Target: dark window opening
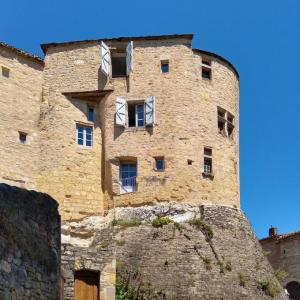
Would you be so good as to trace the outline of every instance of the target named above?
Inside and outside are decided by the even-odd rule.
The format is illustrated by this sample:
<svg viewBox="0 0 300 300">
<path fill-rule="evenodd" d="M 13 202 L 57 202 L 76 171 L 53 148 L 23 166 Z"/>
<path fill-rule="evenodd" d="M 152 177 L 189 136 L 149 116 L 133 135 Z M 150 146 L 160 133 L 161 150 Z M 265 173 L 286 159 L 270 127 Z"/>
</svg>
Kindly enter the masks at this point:
<svg viewBox="0 0 300 300">
<path fill-rule="evenodd" d="M 111 58 L 112 62 L 112 77 L 117 77 L 126 76 L 126 54 L 124 53 L 112 53 Z"/>
<path fill-rule="evenodd" d="M 219 133 L 220 133 L 228 137 L 232 136 L 232 135 L 234 128 L 234 116 L 230 113 L 224 109 L 220 107 L 217 108 L 218 114 L 218 125 Z"/>
<path fill-rule="evenodd" d="M 144 103 L 140 103 L 136 104 L 132 103 L 128 103 L 128 126 L 131 127 L 143 127 L 145 122 Z"/>
<path fill-rule="evenodd" d="M 223 133 L 225 128 L 225 122 L 222 120 L 218 120 L 218 128 L 220 133 Z"/>
<path fill-rule="evenodd" d="M 204 150 L 204 165 L 203 174 L 207 176 L 212 176 L 213 172 L 212 165 L 212 148 L 205 147 Z"/>
<path fill-rule="evenodd" d="M 162 157 L 156 157 L 155 160 L 155 167 L 156 171 L 164 171 L 165 167 L 165 165 L 164 158 Z"/>
<path fill-rule="evenodd" d="M 92 107 L 88 107 L 88 121 L 94 122 L 94 108 Z"/>
<path fill-rule="evenodd" d="M 10 69 L 3 66 L 2 66 L 1 70 L 2 68 L 2 76 L 8 78 L 9 78 L 10 73 Z"/>
<path fill-rule="evenodd" d="M 209 79 L 210 81 L 211 77 L 211 69 L 203 67 L 202 68 L 202 78 L 207 79 Z"/>
<path fill-rule="evenodd" d="M 202 62 L 203 65 L 211 66 L 211 61 L 203 59 Z"/>
<path fill-rule="evenodd" d="M 193 161 L 189 159 L 187 161 L 188 165 L 192 165 Z"/>
<path fill-rule="evenodd" d="M 27 140 L 27 133 L 21 132 L 19 132 L 19 139 L 22 144 L 26 144 Z"/>
<path fill-rule="evenodd" d="M 169 71 L 169 62 L 167 61 L 161 61 L 161 72 L 164 73 L 168 73 Z"/>
<path fill-rule="evenodd" d="M 212 159 L 207 157 L 205 157 L 204 160 L 204 173 L 207 174 L 212 174 Z"/>
</svg>

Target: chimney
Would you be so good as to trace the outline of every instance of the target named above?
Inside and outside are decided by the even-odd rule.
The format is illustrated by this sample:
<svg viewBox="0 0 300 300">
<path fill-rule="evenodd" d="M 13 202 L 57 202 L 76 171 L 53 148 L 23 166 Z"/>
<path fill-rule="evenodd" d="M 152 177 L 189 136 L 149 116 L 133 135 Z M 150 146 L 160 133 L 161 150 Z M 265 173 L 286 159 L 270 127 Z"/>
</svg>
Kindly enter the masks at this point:
<svg viewBox="0 0 300 300">
<path fill-rule="evenodd" d="M 269 229 L 269 237 L 272 237 L 277 235 L 278 234 L 278 230 L 275 226 L 274 228 L 271 224 L 271 227 Z"/>
</svg>

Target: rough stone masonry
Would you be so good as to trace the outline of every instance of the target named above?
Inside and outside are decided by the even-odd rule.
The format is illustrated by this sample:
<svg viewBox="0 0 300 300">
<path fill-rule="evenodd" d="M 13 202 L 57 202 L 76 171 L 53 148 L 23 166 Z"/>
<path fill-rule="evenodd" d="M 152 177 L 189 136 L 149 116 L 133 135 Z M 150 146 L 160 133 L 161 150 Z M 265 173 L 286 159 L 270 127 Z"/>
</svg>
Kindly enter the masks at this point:
<svg viewBox="0 0 300 300">
<path fill-rule="evenodd" d="M 0 148 L 0 180 L 9 184 L 44 192 L 58 201 L 62 220 L 62 274 L 64 278 L 64 299 L 77 299 L 90 285 L 80 276 L 84 273 L 94 280 L 91 293 L 102 300 L 114 300 L 117 273 L 117 297 L 123 292 L 136 299 L 264 299 L 272 297 L 286 299 L 247 221 L 240 210 L 239 165 L 239 75 L 234 66 L 226 59 L 214 53 L 192 48 L 192 34 L 171 35 L 102 39 L 42 44 L 46 58 L 42 59 L 0 42 L 0 134 L 3 138 Z M 3 270 L 5 274 L 17 267 L 8 265 L 14 261 L 4 256 Z M 34 288 L 51 284 L 51 279 L 35 284 L 37 267 L 32 269 Z M 13 232 L 5 241 L 23 241 L 17 232 Z M 15 286 L 6 276 L 5 285 Z M 56 222 L 48 216 L 45 221 Z"/>
<path fill-rule="evenodd" d="M 0 300 L 7 300 L 19 299 L 26 300 L 54 300 L 58 299 L 59 295 L 60 263 L 60 217 L 57 210 L 58 204 L 48 195 L 15 187 L 12 187 L 5 184 L 0 184 Z"/>
</svg>

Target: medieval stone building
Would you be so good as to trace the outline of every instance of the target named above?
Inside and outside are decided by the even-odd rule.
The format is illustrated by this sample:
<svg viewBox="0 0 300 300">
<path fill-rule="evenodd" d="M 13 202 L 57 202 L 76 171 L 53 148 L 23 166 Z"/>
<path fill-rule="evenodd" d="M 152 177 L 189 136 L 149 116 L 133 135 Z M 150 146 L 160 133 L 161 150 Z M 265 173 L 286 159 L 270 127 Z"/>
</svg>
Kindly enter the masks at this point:
<svg viewBox="0 0 300 300">
<path fill-rule="evenodd" d="M 286 276 L 281 280 L 282 285 L 285 287 L 289 294 L 291 299 L 300 299 L 300 231 L 293 232 L 284 234 L 279 234 L 276 227 L 271 227 L 269 230 L 269 236 L 262 239 L 260 241 L 261 244 L 266 253 L 269 260 L 274 269 L 280 269 L 286 272 Z"/>
<path fill-rule="evenodd" d="M 258 242 L 240 209 L 239 184 L 239 75 L 231 63 L 217 54 L 192 48 L 192 34 L 103 39 L 43 44 L 44 60 L 2 43 L 0 47 L 0 63 L 2 70 L 0 96 L 1 113 L 0 130 L 3 141 L 0 146 L 1 156 L 0 178 L 3 182 L 48 193 L 58 201 L 62 221 L 62 272 L 64 276 L 65 299 L 83 299 L 82 292 L 103 299 L 114 299 L 114 272 L 117 260 L 123 272 L 120 276 L 133 283 L 129 290 L 142 295 L 140 299 L 261 299 L 267 299 L 271 294 L 262 282 L 264 278 L 273 279 L 270 266 L 265 260 Z M 151 225 L 152 220 L 163 217 L 173 223 L 159 228 Z M 246 243 L 251 251 L 247 263 L 244 257 Z M 124 230 L 124 223 L 139 226 Z M 278 289 L 276 299 L 285 299 Z M 132 275 L 138 268 L 139 274 Z"/>
</svg>

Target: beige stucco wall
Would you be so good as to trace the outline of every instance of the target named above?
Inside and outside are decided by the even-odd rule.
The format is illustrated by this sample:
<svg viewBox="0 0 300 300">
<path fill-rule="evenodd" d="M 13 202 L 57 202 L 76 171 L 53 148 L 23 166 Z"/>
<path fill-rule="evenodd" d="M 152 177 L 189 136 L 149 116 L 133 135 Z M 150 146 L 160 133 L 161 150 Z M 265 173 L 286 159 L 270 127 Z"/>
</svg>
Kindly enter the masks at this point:
<svg viewBox="0 0 300 300">
<path fill-rule="evenodd" d="M 201 55 L 191 50 L 191 39 L 177 39 L 134 41 L 134 59 L 133 70 L 129 77 L 108 79 L 100 72 L 101 60 L 99 43 L 95 42 L 73 45 L 67 45 L 48 47 L 45 60 L 41 129 L 41 171 L 38 178 L 38 186 L 41 191 L 47 192 L 60 202 L 60 208 L 63 218 L 80 218 L 87 214 L 100 213 L 113 206 L 138 205 L 160 201 L 181 201 L 239 206 L 238 127 L 238 105 L 239 89 L 237 76 L 228 65 L 216 57 L 212 57 L 212 81 L 201 78 Z M 115 125 L 115 105 L 116 97 L 122 97 L 128 100 L 143 100 L 150 95 L 156 98 L 156 121 L 153 127 L 140 130 L 121 128 Z M 86 110 L 87 101 L 66 97 L 61 93 L 97 90 L 104 88 L 115 90 L 95 103 L 97 118 L 94 125 L 94 148 L 84 149 L 76 144 L 75 133 L 76 122 L 87 122 Z M 119 195 L 119 158 L 136 158 L 138 167 L 138 192 Z M 235 129 L 232 138 L 226 138 L 218 133 L 217 120 L 217 106 L 221 106 L 235 116 Z M 213 147 L 214 179 L 203 178 L 203 146 Z M 158 173 L 153 169 L 155 156 L 165 156 L 166 168 L 164 172 Z M 170 72 L 166 74 L 161 73 L 160 66 L 161 60 L 169 60 Z M 106 41 L 108 45 L 114 47 L 128 44 L 125 42 Z M 188 165 L 187 160 L 193 160 L 192 165 Z"/>
<path fill-rule="evenodd" d="M 36 180 L 38 171 L 39 155 L 39 134 L 38 125 L 40 114 L 40 107 L 42 91 L 42 70 L 43 66 L 41 62 L 26 58 L 4 47 L 0 47 L 0 134 L 1 138 L 0 147 L 0 181 L 5 183 L 30 189 L 36 189 Z M 27 144 L 22 144 L 19 140 L 19 131 L 27 133 Z M 2 75 L 1 69 L 2 65 L 10 70 L 9 78 Z"/>
</svg>

